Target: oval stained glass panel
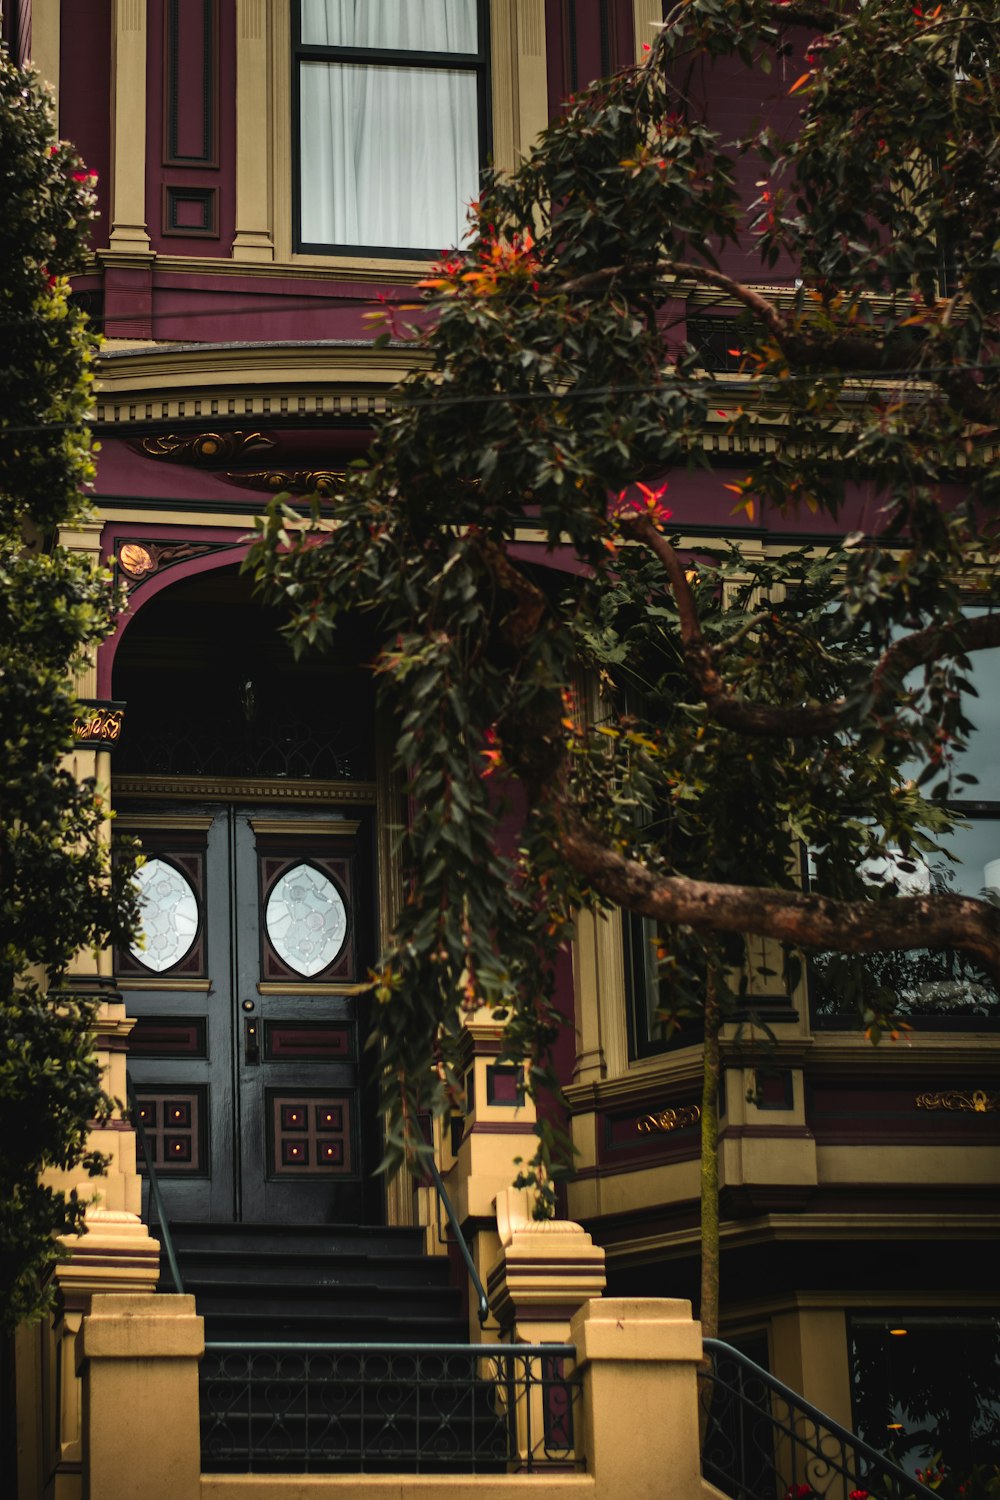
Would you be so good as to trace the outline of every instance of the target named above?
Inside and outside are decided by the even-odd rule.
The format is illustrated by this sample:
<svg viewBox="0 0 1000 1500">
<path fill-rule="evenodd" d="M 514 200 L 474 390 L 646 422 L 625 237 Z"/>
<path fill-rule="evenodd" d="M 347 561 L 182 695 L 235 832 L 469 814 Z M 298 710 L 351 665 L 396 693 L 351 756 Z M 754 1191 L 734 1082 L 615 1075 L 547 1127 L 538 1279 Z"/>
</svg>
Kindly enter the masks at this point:
<svg viewBox="0 0 1000 1500">
<path fill-rule="evenodd" d="M 131 954 L 142 965 L 159 973 L 176 965 L 191 949 L 198 932 L 198 905 L 193 887 L 177 868 L 158 858 L 151 858 L 137 870 L 134 881 L 139 893 L 141 942 L 129 945 Z"/>
<path fill-rule="evenodd" d="M 300 864 L 285 872 L 273 887 L 266 905 L 265 922 L 268 938 L 282 961 L 303 977 L 312 977 L 328 967 L 342 950 L 347 934 L 347 912 L 339 891 L 330 879 L 312 865 Z"/>
</svg>

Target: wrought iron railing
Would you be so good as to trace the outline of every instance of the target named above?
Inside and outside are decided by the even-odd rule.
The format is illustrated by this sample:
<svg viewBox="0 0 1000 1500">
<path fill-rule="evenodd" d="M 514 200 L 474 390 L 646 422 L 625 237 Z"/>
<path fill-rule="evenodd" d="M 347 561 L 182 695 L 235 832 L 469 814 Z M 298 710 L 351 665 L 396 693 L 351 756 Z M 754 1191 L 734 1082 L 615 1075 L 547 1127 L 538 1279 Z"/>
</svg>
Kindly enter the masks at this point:
<svg viewBox="0 0 1000 1500">
<path fill-rule="evenodd" d="M 439 1198 L 455 1237 L 455 1241 L 466 1266 L 477 1298 L 477 1315 L 481 1327 L 485 1325 L 489 1315 L 488 1299 L 483 1285 L 433 1155 L 427 1155 L 426 1164 Z"/>
<path fill-rule="evenodd" d="M 176 1293 L 183 1294 L 184 1288 L 177 1260 L 168 1218 L 163 1201 L 158 1176 L 148 1143 L 141 1115 L 130 1077 L 126 1084 L 129 1110 L 146 1167 L 150 1191 L 150 1202 L 155 1208 L 163 1245 Z M 152 1212 L 148 1216 L 152 1221 Z"/>
<path fill-rule="evenodd" d="M 580 1385 L 573 1346 L 318 1344 L 243 1344 L 208 1341 L 201 1369 L 202 1468 L 207 1472 L 503 1473 L 582 1468 L 575 1446 Z"/>
<path fill-rule="evenodd" d="M 848 1500 L 862 1493 L 874 1500 L 933 1500 L 933 1492 L 857 1436 L 834 1421 L 732 1347 L 715 1339 L 703 1340 L 708 1368 L 702 1378 L 710 1383 L 710 1402 L 702 1452 L 703 1476 L 735 1500 Z"/>
</svg>

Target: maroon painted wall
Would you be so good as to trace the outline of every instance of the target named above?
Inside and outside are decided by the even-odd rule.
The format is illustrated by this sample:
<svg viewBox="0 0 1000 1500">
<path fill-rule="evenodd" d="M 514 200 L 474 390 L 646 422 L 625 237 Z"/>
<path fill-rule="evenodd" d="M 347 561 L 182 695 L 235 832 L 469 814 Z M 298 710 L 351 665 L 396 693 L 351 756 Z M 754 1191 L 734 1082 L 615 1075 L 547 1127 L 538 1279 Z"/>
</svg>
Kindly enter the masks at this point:
<svg viewBox="0 0 1000 1500">
<path fill-rule="evenodd" d="M 229 257 L 235 230 L 235 0 L 147 0 L 147 229 L 153 251 L 171 255 Z"/>
<path fill-rule="evenodd" d="M 62 137 L 73 142 L 89 168 L 98 172 L 97 199 L 99 215 L 92 234 L 92 246 L 107 246 L 110 234 L 110 176 L 111 158 L 110 135 L 111 101 L 111 0 L 73 0 L 72 4 L 63 4 L 60 55 L 59 129 Z"/>
<path fill-rule="evenodd" d="M 631 0 L 545 0 L 549 118 L 557 116 L 564 100 L 578 89 L 627 65 L 634 59 L 634 31 Z"/>
</svg>

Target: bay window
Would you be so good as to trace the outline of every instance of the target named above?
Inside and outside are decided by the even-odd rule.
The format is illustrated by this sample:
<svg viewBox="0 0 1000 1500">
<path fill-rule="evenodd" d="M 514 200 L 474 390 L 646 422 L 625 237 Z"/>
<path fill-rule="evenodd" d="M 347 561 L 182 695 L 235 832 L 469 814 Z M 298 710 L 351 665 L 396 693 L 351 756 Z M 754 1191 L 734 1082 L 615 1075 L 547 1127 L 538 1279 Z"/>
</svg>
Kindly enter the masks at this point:
<svg viewBox="0 0 1000 1500">
<path fill-rule="evenodd" d="M 293 117 L 296 137 L 296 249 L 309 252 L 435 255 L 466 238 L 468 206 L 478 195 L 488 127 L 487 6 L 483 0 L 299 0 L 295 8 Z"/>
</svg>

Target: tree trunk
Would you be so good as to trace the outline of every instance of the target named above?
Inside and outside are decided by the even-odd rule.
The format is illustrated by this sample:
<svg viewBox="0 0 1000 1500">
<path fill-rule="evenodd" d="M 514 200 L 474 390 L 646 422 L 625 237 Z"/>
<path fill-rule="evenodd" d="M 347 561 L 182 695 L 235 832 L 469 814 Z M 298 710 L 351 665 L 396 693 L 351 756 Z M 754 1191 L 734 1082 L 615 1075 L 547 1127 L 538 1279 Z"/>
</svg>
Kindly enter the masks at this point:
<svg viewBox="0 0 1000 1500">
<path fill-rule="evenodd" d="M 700 1317 L 703 1337 L 717 1338 L 719 1323 L 720 1242 L 719 1235 L 718 1109 L 720 1078 L 720 1009 L 717 992 L 715 964 L 710 962 L 707 969 L 704 1014 L 703 1084 L 701 1111 L 701 1258 Z M 704 1440 L 711 1401 L 712 1383 L 705 1373 L 707 1363 L 699 1380 L 699 1415 L 701 1435 Z"/>
</svg>

